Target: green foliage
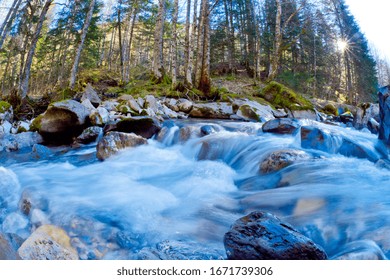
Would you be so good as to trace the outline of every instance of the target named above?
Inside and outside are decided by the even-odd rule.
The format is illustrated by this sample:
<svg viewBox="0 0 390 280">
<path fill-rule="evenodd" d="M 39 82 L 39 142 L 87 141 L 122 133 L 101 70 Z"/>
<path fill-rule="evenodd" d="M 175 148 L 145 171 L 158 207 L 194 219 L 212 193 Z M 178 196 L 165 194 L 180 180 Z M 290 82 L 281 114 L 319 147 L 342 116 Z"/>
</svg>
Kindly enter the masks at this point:
<svg viewBox="0 0 390 280">
<path fill-rule="evenodd" d="M 39 131 L 41 127 L 41 123 L 43 115 L 42 114 L 38 116 L 33 120 L 33 121 L 30 126 L 30 131 L 35 132 L 35 131 Z"/>
<path fill-rule="evenodd" d="M 287 108 L 291 110 L 302 110 L 313 109 L 313 105 L 306 99 L 300 95 L 296 93 L 291 89 L 279 83 L 275 82 L 271 82 L 262 90 L 262 95 L 264 99 L 272 103 L 276 107 Z"/>
<path fill-rule="evenodd" d="M 4 113 L 10 109 L 11 105 L 12 104 L 7 103 L 9 102 L 4 101 L 0 101 L 0 113 Z"/>
</svg>

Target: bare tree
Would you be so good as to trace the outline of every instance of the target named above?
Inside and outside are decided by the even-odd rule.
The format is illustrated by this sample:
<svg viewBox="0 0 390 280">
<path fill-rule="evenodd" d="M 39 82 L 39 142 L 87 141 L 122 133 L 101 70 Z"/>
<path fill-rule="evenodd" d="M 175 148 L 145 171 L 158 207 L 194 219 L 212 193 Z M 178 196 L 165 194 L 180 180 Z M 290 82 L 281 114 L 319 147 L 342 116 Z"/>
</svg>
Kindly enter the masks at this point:
<svg viewBox="0 0 390 280">
<path fill-rule="evenodd" d="M 82 30 L 81 38 L 77 49 L 75 58 L 71 73 L 70 81 L 69 83 L 69 87 L 73 90 L 76 82 L 76 78 L 78 73 L 78 68 L 82 51 L 83 50 L 85 41 L 88 31 L 92 18 L 96 0 L 91 0 L 88 12 Z"/>
<path fill-rule="evenodd" d="M 0 28 L 0 49 L 1 49 L 7 34 L 8 30 L 9 30 L 14 19 L 16 15 L 20 5 L 22 2 L 22 0 L 14 0 L 12 5 L 7 14 Z"/>
<path fill-rule="evenodd" d="M 175 88 L 177 83 L 177 66 L 178 68 L 177 61 L 177 49 L 178 45 L 177 38 L 177 30 L 178 10 L 178 0 L 174 0 L 174 5 L 173 20 L 172 25 L 173 23 L 173 33 L 172 58 L 172 87 Z"/>
<path fill-rule="evenodd" d="M 21 80 L 19 91 L 19 95 L 22 100 L 27 96 L 28 91 L 29 83 L 31 68 L 32 63 L 35 52 L 36 47 L 42 28 L 47 13 L 51 4 L 52 4 L 53 0 L 47 0 L 44 5 L 41 12 L 38 23 L 37 24 L 36 29 L 33 36 L 30 47 L 27 57 L 23 73 Z"/>
<path fill-rule="evenodd" d="M 163 39 L 164 29 L 165 7 L 165 0 L 159 0 L 159 7 L 156 24 L 154 36 L 155 43 L 154 41 L 153 65 L 153 73 L 155 78 L 157 82 L 161 82 L 165 73 L 164 67 L 163 64 Z"/>
<path fill-rule="evenodd" d="M 276 12 L 275 31 L 274 51 L 271 60 L 268 78 L 270 80 L 274 80 L 277 74 L 278 68 L 279 66 L 280 52 L 282 41 L 282 30 L 281 26 L 282 8 L 281 0 L 275 0 L 276 2 L 277 8 Z"/>
</svg>

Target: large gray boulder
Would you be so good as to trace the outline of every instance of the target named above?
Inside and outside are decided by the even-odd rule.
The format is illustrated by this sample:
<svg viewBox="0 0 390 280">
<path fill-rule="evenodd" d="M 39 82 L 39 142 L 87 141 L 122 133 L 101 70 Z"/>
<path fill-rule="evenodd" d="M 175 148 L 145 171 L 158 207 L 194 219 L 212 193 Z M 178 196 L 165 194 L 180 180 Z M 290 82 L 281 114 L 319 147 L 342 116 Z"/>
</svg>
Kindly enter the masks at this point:
<svg viewBox="0 0 390 280">
<path fill-rule="evenodd" d="M 56 144 L 72 143 L 73 138 L 81 134 L 89 119 L 90 111 L 79 102 L 72 100 L 67 100 L 65 101 L 57 102 L 49 106 L 45 113 L 39 116 L 33 121 L 32 126 L 35 129 L 42 135 L 45 141 Z"/>
<path fill-rule="evenodd" d="M 215 119 L 229 119 L 230 117 L 233 113 L 232 105 L 230 103 L 222 102 L 216 103 L 218 102 L 214 102 L 212 103 L 198 104 L 194 104 L 189 114 L 190 117 L 198 118 Z"/>
<path fill-rule="evenodd" d="M 24 260 L 75 260 L 79 259 L 77 252 L 72 246 L 70 242 L 70 239 L 66 232 L 62 229 L 52 225 L 44 225 L 35 230 L 31 235 L 22 245 L 18 250 L 19 257 Z"/>
<path fill-rule="evenodd" d="M 90 84 L 87 84 L 86 88 L 81 98 L 81 101 L 88 100 L 92 103 L 94 107 L 98 107 L 101 103 L 102 102 L 100 98 L 97 93 Z"/>
<path fill-rule="evenodd" d="M 323 260 L 328 259 L 325 251 L 311 240 L 297 231 L 290 225 L 283 222 L 272 214 L 258 211 L 250 214 L 237 220 L 229 231 L 224 235 L 224 243 L 228 259 L 233 260 Z"/>
<path fill-rule="evenodd" d="M 131 147 L 135 147 L 141 145 L 147 144 L 147 140 L 144 138 L 133 133 L 126 133 L 113 131 L 107 133 L 99 142 L 97 146 L 97 158 L 100 160 L 104 160 L 108 158 L 113 155 L 117 154 L 121 150 Z"/>
<path fill-rule="evenodd" d="M 390 93 L 390 85 L 380 89 L 378 94 L 379 98 L 380 114 L 380 124 L 379 135 L 379 139 L 383 141 L 385 144 L 390 145 L 390 97 L 389 99 Z"/>
</svg>

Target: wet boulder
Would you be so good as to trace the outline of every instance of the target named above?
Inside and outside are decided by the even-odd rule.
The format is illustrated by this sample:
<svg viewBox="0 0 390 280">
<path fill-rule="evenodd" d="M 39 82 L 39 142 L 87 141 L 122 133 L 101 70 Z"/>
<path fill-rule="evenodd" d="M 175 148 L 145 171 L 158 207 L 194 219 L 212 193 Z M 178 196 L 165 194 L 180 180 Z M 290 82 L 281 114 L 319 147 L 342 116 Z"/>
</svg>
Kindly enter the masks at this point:
<svg viewBox="0 0 390 280">
<path fill-rule="evenodd" d="M 262 128 L 263 132 L 273 133 L 278 134 L 294 134 L 298 132 L 300 126 L 298 121 L 294 119 L 286 118 L 279 118 L 281 119 L 277 119 L 271 120 L 265 123 Z"/>
<path fill-rule="evenodd" d="M 379 94 L 380 118 L 380 119 L 379 139 L 383 141 L 385 144 L 390 145 L 390 92 L 390 85 L 385 87 L 384 87 L 379 90 Z"/>
<path fill-rule="evenodd" d="M 17 151 L 23 149 L 23 148 L 32 147 L 36 144 L 39 144 L 43 142 L 43 139 L 38 133 L 34 132 L 21 132 L 23 133 L 15 134 L 9 134 L 3 137 L 4 138 L 0 140 L 0 150 L 4 150 L 8 152 Z"/>
<path fill-rule="evenodd" d="M 97 93 L 90 84 L 87 84 L 86 88 L 81 98 L 81 101 L 88 100 L 91 102 L 94 107 L 98 107 L 101 103 L 102 102 L 100 98 Z"/>
<path fill-rule="evenodd" d="M 49 106 L 45 113 L 39 116 L 33 121 L 31 129 L 36 130 L 41 134 L 46 142 L 57 144 L 66 144 L 72 142 L 73 138 L 74 138 L 81 134 L 89 119 L 90 111 L 79 102 L 72 100 L 67 100 L 65 101 L 57 102 Z"/>
<path fill-rule="evenodd" d="M 15 235 L 13 234 L 4 234 L 0 233 L 0 260 L 20 260 L 20 258 L 17 252 L 17 248 L 14 247 L 20 247 L 19 240 L 15 240 Z M 16 236 L 16 238 L 20 239 L 20 238 Z"/>
<path fill-rule="evenodd" d="M 189 116 L 195 118 L 217 119 L 229 119 L 230 117 L 233 113 L 232 107 L 230 103 L 222 102 L 218 103 L 217 103 L 194 104 L 191 111 L 190 110 Z"/>
<path fill-rule="evenodd" d="M 305 149 L 314 149 L 327 152 L 334 152 L 339 147 L 336 147 L 331 134 L 319 128 L 312 126 L 305 126 L 301 127 L 301 147 Z"/>
<path fill-rule="evenodd" d="M 224 243 L 228 259 L 233 260 L 323 260 L 328 259 L 325 251 L 311 240 L 297 231 L 290 225 L 283 222 L 275 216 L 269 213 L 257 211 L 250 214 L 237 220 L 229 231 L 224 235 Z"/>
<path fill-rule="evenodd" d="M 105 133 L 111 131 L 115 131 L 127 133 L 134 133 L 148 139 L 152 138 L 156 134 L 161 130 L 161 125 L 156 119 L 148 117 L 141 118 L 127 118 L 122 120 L 115 124 L 108 126 L 104 128 Z"/>
<path fill-rule="evenodd" d="M 43 225 L 33 232 L 30 236 L 21 246 L 18 250 L 18 253 L 23 260 L 75 260 L 79 259 L 77 252 L 72 246 L 70 242 L 70 238 L 64 230 L 58 227 L 51 225 Z"/>
<path fill-rule="evenodd" d="M 113 131 L 107 133 L 99 142 L 97 146 L 97 158 L 100 160 L 104 160 L 115 154 L 117 154 L 120 150 L 131 147 L 135 147 L 141 145 L 147 144 L 147 140 L 144 138 L 133 133 L 126 133 Z"/>
<path fill-rule="evenodd" d="M 86 128 L 82 133 L 82 134 L 77 137 L 76 142 L 83 144 L 86 144 L 94 142 L 102 132 L 104 130 L 100 127 L 98 126 L 94 126 L 92 127 Z"/>
<path fill-rule="evenodd" d="M 378 155 L 378 154 L 373 151 L 370 151 L 369 149 L 362 145 L 360 145 L 352 140 L 348 139 L 343 139 L 342 143 L 339 149 L 338 148 L 338 153 L 348 157 L 354 157 L 363 159 L 367 159 L 373 162 L 375 162 L 379 160 L 380 159 Z"/>
<path fill-rule="evenodd" d="M 276 172 L 284 168 L 300 161 L 311 159 L 310 155 L 303 151 L 298 150 L 294 150 L 281 150 L 270 153 L 260 164 L 260 173 L 267 174 L 271 173 Z"/>
</svg>

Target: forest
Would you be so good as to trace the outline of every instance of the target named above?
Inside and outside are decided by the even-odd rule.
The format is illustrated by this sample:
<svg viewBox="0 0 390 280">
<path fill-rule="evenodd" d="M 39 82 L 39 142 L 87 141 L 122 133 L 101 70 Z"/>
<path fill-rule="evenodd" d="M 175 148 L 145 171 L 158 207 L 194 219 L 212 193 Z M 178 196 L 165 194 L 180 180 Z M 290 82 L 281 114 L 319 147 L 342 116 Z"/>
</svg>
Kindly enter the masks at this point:
<svg viewBox="0 0 390 280">
<path fill-rule="evenodd" d="M 194 90 L 196 95 L 208 100 L 216 99 L 213 77 L 224 76 L 231 80 L 245 76 L 253 80 L 254 85 L 275 80 L 303 94 L 316 98 L 339 101 L 356 105 L 362 102 L 376 100 L 377 86 L 390 84 L 390 65 L 375 49 L 370 47 L 344 0 L 211 0 L 161 0 L 157 1 L 143 0 L 77 0 L 73 1 L 33 0 L 4 0 L 0 3 L 2 20 L 0 20 L 0 87 L 2 96 L 16 98 L 19 102 L 29 96 L 48 96 L 60 93 L 64 96 L 80 91 L 85 85 L 81 77 L 98 80 L 114 80 L 114 86 L 125 87 L 146 74 L 156 83 L 170 83 L 173 90 Z"/>
</svg>

